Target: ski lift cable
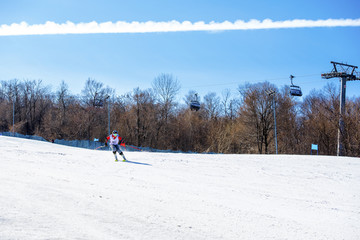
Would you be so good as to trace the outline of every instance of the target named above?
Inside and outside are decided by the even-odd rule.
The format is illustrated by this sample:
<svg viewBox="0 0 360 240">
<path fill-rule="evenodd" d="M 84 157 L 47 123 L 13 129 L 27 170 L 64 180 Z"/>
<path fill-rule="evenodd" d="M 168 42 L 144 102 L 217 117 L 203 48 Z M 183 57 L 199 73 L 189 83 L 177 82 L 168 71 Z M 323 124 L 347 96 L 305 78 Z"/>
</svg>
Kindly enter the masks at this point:
<svg viewBox="0 0 360 240">
<path fill-rule="evenodd" d="M 315 73 L 313 74 L 295 75 L 296 79 L 297 77 L 297 83 L 301 86 L 296 86 L 298 87 L 306 85 L 314 84 L 314 78 L 311 77 L 317 77 L 321 75 L 321 73 Z M 237 85 L 242 84 L 239 82 L 230 82 L 226 83 L 212 84 L 203 85 L 199 85 L 191 87 L 185 87 L 185 89 L 204 88 L 212 86 L 219 86 L 237 84 Z M 286 77 L 282 78 L 275 78 L 269 79 L 255 80 L 250 81 L 252 82 L 261 82 L 275 80 L 287 80 L 290 78 Z M 316 81 L 323 84 L 330 81 L 329 80 L 329 79 L 320 78 L 316 78 Z M 237 88 L 231 88 L 230 91 L 231 94 L 237 94 L 239 93 Z M 300 77 L 302 80 L 311 79 L 310 81 L 298 81 L 299 79 Z M 290 86 L 292 85 L 284 84 Z M 358 72 L 355 73 L 358 74 Z"/>
<path fill-rule="evenodd" d="M 229 82 L 227 83 L 220 83 L 214 84 L 200 85 L 185 87 L 183 88 L 185 89 L 189 89 L 204 88 L 218 86 L 233 85 L 235 84 L 238 85 L 242 83 L 238 82 Z M 259 80 L 253 80 L 250 82 L 261 82 L 268 81 L 271 83 L 272 81 L 281 80 L 286 80 L 290 79 L 287 77 L 280 77 L 278 78 L 271 78 Z M 296 75 L 297 80 L 302 79 L 310 78 L 312 77 L 319 76 L 322 74 L 320 73 L 315 73 L 311 74 Z M 304 82 L 300 81 L 299 85 L 304 85 L 313 84 L 314 82 L 314 80 L 310 80 L 312 81 L 306 81 Z M 237 94 L 238 92 L 238 90 L 233 88 L 231 90 L 231 94 Z M 321 79 L 317 79 L 317 81 L 322 81 L 324 82 L 328 80 L 326 79 L 325 79 L 319 78 Z M 296 86 L 300 89 L 297 91 L 301 91 L 300 87 L 298 86 Z"/>
<path fill-rule="evenodd" d="M 196 85 L 192 86 L 184 87 L 184 89 L 188 89 L 201 88 L 208 87 L 223 86 L 227 85 L 240 84 L 239 81 L 235 82 L 219 83 L 218 83 L 202 85 Z M 250 82 L 262 82 L 267 81 L 284 80 L 288 80 L 288 77 L 280 77 L 278 78 L 272 78 L 253 80 Z M 316 74 L 298 75 L 297 74 L 296 78 L 304 78 L 316 76 L 320 76 L 321 74 L 322 73 L 318 73 Z M 309 82 L 305 82 L 308 83 L 313 83 L 313 81 Z"/>
</svg>

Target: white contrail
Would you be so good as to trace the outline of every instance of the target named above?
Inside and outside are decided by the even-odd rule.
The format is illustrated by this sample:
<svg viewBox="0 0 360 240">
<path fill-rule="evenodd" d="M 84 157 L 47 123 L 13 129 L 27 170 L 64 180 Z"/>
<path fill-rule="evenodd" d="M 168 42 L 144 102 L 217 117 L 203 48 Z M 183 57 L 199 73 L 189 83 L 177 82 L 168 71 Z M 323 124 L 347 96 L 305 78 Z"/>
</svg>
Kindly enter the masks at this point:
<svg viewBox="0 0 360 240">
<path fill-rule="evenodd" d="M 15 23 L 8 25 L 4 24 L 0 26 L 0 36 L 33 35 L 75 34 L 125 33 L 141 33 L 164 32 L 206 31 L 246 30 L 265 29 L 305 28 L 322 27 L 360 27 L 360 18 L 357 19 L 337 19 L 315 20 L 298 19 L 281 21 L 273 21 L 270 19 L 266 19 L 262 21 L 256 20 L 251 20 L 247 22 L 240 20 L 233 22 L 226 21 L 222 22 L 213 22 L 206 23 L 202 21 L 193 23 L 189 21 L 185 21 L 181 22 L 177 21 L 159 22 L 150 21 L 144 22 L 126 22 L 122 21 L 114 22 L 108 22 L 98 23 L 94 21 L 87 23 L 75 23 L 68 21 L 65 23 L 57 23 L 49 21 L 43 24 L 37 24 L 29 25 L 27 22 Z"/>
</svg>

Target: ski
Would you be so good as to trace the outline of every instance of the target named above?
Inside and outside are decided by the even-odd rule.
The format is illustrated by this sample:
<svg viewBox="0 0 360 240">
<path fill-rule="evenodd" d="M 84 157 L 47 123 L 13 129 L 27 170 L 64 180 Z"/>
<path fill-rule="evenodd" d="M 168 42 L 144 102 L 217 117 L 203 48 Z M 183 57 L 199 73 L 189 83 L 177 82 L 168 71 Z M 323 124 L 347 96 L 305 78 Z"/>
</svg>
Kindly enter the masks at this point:
<svg viewBox="0 0 360 240">
<path fill-rule="evenodd" d="M 127 160 L 123 154 L 121 155 L 123 158 L 122 162 L 123 161 L 124 162 L 128 161 Z M 119 161 L 116 154 L 115 156 L 114 154 L 115 158 L 115 162 L 118 162 Z"/>
<path fill-rule="evenodd" d="M 123 160 L 123 162 L 127 161 L 127 159 L 126 159 L 124 154 L 123 153 L 119 154 L 122 156 Z"/>
</svg>

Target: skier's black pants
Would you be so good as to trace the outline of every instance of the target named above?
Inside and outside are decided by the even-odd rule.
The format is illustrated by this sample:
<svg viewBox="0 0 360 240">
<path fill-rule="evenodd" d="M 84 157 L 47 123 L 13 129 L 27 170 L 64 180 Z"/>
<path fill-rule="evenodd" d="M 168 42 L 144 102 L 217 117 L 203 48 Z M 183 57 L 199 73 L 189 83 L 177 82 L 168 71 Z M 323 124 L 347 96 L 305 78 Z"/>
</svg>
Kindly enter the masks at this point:
<svg viewBox="0 0 360 240">
<path fill-rule="evenodd" d="M 114 154 L 116 154 L 117 151 L 120 155 L 123 155 L 123 153 L 120 148 L 120 145 L 116 144 L 118 145 L 110 145 L 111 148 Z"/>
</svg>

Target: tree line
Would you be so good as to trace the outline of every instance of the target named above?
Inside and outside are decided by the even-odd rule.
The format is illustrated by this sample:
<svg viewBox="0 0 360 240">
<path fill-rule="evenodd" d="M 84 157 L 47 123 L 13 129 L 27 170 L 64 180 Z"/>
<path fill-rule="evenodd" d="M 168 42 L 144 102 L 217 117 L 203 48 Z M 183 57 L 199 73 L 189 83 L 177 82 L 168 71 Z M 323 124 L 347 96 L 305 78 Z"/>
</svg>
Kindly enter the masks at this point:
<svg viewBox="0 0 360 240">
<path fill-rule="evenodd" d="M 110 113 L 111 130 L 116 129 L 128 144 L 144 147 L 198 152 L 275 154 L 274 108 L 273 101 L 275 101 L 278 151 L 281 154 L 311 154 L 311 144 L 319 144 L 319 154 L 336 155 L 339 120 L 339 90 L 334 84 L 328 84 L 324 89 L 314 90 L 300 101 L 289 95 L 289 86 L 279 88 L 268 82 L 252 84 L 248 83 L 239 86 L 235 95 L 225 89 L 219 97 L 216 93 L 209 93 L 201 98 L 201 110 L 191 111 L 188 105 L 195 95 L 195 91 L 190 91 L 183 98 L 183 104 L 176 101 L 180 90 L 180 82 L 172 74 L 161 74 L 152 81 L 152 88 L 146 89 L 135 88 L 131 92 L 121 95 L 116 95 L 115 90 L 94 79 L 88 79 L 80 95 L 72 95 L 65 81 L 54 92 L 40 80 L 13 80 L 1 81 L 0 92 L 0 132 L 13 131 L 23 134 L 41 136 L 48 140 L 57 139 L 74 140 L 99 138 L 103 142 L 108 133 L 108 113 Z M 360 156 L 360 98 L 347 99 L 344 119 L 346 131 L 342 132 L 344 141 L 344 149 L 347 156 Z M 266 91 L 272 89 L 276 94 L 270 96 Z"/>
</svg>

